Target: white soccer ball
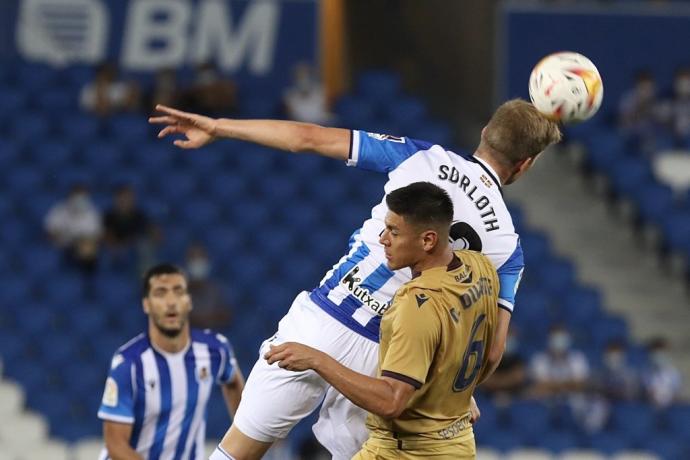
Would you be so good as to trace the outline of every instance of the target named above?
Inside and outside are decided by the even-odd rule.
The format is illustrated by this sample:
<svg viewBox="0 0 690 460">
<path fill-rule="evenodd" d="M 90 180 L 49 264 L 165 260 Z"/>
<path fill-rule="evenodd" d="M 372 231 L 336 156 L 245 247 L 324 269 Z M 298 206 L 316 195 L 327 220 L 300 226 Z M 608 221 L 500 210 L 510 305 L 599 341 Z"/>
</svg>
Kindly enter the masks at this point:
<svg viewBox="0 0 690 460">
<path fill-rule="evenodd" d="M 564 123 L 579 122 L 589 119 L 596 113 L 601 105 L 603 97 L 603 85 L 601 77 L 595 65 L 586 57 L 580 54 L 572 52 L 559 52 L 547 56 L 537 63 L 531 73 L 529 81 L 529 92 L 531 101 L 540 112 L 550 119 Z"/>
</svg>

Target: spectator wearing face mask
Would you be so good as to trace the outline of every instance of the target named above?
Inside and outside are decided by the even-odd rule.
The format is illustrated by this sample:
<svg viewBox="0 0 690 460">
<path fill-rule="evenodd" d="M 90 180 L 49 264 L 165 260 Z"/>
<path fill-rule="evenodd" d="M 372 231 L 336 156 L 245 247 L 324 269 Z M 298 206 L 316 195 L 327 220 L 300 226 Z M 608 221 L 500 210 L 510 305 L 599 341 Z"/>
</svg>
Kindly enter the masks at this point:
<svg viewBox="0 0 690 460">
<path fill-rule="evenodd" d="M 102 234 L 101 213 L 92 201 L 88 188 L 82 184 L 76 184 L 65 199 L 56 203 L 49 211 L 45 218 L 44 227 L 49 237 L 55 246 L 63 251 L 68 263 L 88 273 L 92 272 L 96 269 L 98 256 L 99 242 Z"/>
<path fill-rule="evenodd" d="M 548 339 L 548 349 L 535 355 L 530 364 L 530 375 L 533 382 L 530 392 L 536 398 L 552 398 L 561 399 L 582 392 L 585 388 L 590 372 L 588 361 L 582 352 L 571 349 L 571 337 L 568 331 L 563 326 L 557 325 L 552 327 Z"/>
<path fill-rule="evenodd" d="M 212 267 L 205 247 L 198 243 L 188 246 L 185 268 L 188 275 L 188 290 L 193 300 L 193 307 L 190 318 L 192 326 L 199 328 L 210 328 L 223 330 L 231 324 L 231 309 L 218 282 L 211 277 L 211 271 Z"/>
<path fill-rule="evenodd" d="M 656 138 L 661 128 L 660 102 L 657 96 L 657 86 L 652 73 L 647 70 L 641 70 L 636 76 L 634 86 L 623 95 L 619 106 L 618 121 L 621 131 L 628 141 L 631 147 L 646 153 L 652 153 L 656 148 Z"/>
<path fill-rule="evenodd" d="M 678 145 L 687 145 L 690 138 L 690 67 L 681 67 L 675 72 L 671 96 L 667 98 L 660 104 L 659 115 L 664 125 L 674 138 Z"/>
<path fill-rule="evenodd" d="M 293 71 L 293 83 L 285 92 L 283 96 L 283 104 L 288 118 L 292 120 L 323 125 L 327 125 L 332 121 L 332 116 L 329 112 L 325 92 L 323 86 L 315 74 L 313 67 L 307 63 L 303 62 L 296 65 Z"/>
<path fill-rule="evenodd" d="M 495 397 L 506 400 L 519 396 L 524 390 L 527 384 L 527 367 L 525 361 L 518 351 L 518 335 L 516 326 L 511 326 L 507 336 L 505 349 L 502 360 L 493 375 L 482 384 L 478 389 Z"/>
<path fill-rule="evenodd" d="M 648 344 L 647 349 L 649 354 L 650 362 L 643 374 L 643 379 L 644 393 L 647 400 L 651 403 L 660 408 L 668 407 L 678 399 L 682 386 L 682 379 L 679 371 L 673 363 L 670 358 L 668 350 L 668 342 L 663 338 L 658 338 L 653 340 Z"/>
<path fill-rule="evenodd" d="M 627 363 L 627 348 L 623 342 L 613 341 L 607 345 L 604 351 L 601 367 L 595 372 L 594 383 L 597 392 L 608 401 L 630 401 L 638 398 L 640 394 L 640 382 L 638 376 L 638 372 L 631 366 Z"/>
</svg>

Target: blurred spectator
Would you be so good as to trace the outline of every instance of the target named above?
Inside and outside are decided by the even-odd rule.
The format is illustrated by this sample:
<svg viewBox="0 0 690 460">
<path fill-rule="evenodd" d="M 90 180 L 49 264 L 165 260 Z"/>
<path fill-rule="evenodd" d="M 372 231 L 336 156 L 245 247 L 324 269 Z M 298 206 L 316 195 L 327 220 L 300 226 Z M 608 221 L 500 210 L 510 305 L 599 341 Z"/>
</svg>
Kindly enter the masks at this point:
<svg viewBox="0 0 690 460">
<path fill-rule="evenodd" d="M 527 383 L 527 367 L 525 362 L 517 350 L 518 341 L 516 327 L 512 326 L 509 330 L 504 354 L 499 366 L 491 377 L 481 385 L 480 389 L 485 392 L 503 399 L 508 399 L 514 397 L 519 397 L 522 392 L 525 388 Z"/>
<path fill-rule="evenodd" d="M 148 247 L 154 245 L 154 233 L 153 228 L 145 212 L 137 205 L 135 191 L 130 185 L 123 185 L 116 190 L 113 200 L 113 205 L 104 215 L 103 223 L 105 231 L 105 241 L 115 264 L 126 263 L 138 250 L 140 258 L 147 251 Z M 153 261 L 148 260 L 142 265 L 149 265 Z"/>
<path fill-rule="evenodd" d="M 180 104 L 181 94 L 178 85 L 176 70 L 170 68 L 166 68 L 158 71 L 156 74 L 153 87 L 151 92 L 148 96 L 147 105 L 150 110 L 153 110 L 157 104 L 161 104 L 174 107 L 178 106 Z"/>
<path fill-rule="evenodd" d="M 680 394 L 682 387 L 682 379 L 679 371 L 671 361 L 668 351 L 668 342 L 663 338 L 658 338 L 651 341 L 647 347 L 651 362 L 643 374 L 643 382 L 645 395 L 648 401 L 660 408 L 667 407 L 676 401 Z"/>
<path fill-rule="evenodd" d="M 584 389 L 589 377 L 589 365 L 585 356 L 582 352 L 571 349 L 571 337 L 569 333 L 564 327 L 557 325 L 551 328 L 548 340 L 548 351 L 537 353 L 530 364 L 530 372 L 533 382 L 530 392 L 533 396 L 540 398 L 560 398 L 579 393 Z"/>
<path fill-rule="evenodd" d="M 69 263 L 88 273 L 94 272 L 97 264 L 99 243 L 102 232 L 101 217 L 100 212 L 92 201 L 88 188 L 80 184 L 74 186 L 64 200 L 57 203 L 50 209 L 45 219 L 45 228 L 51 240 L 58 248 L 62 249 Z"/>
<path fill-rule="evenodd" d="M 619 125 L 624 135 L 634 147 L 645 153 L 653 153 L 656 147 L 656 137 L 661 127 L 660 120 L 661 114 L 660 110 L 661 106 L 657 96 L 657 87 L 652 73 L 647 70 L 641 70 L 636 76 L 634 86 L 623 95 L 619 107 Z"/>
<path fill-rule="evenodd" d="M 196 70 L 195 78 L 191 88 L 187 91 L 186 98 L 186 106 L 193 111 L 205 112 L 213 114 L 224 113 L 235 113 L 237 110 L 237 89 L 235 83 L 228 78 L 221 75 L 217 68 L 213 63 L 208 62 L 199 65 Z"/>
<path fill-rule="evenodd" d="M 208 257 L 206 249 L 202 244 L 191 244 L 187 251 L 186 266 L 189 281 L 188 286 L 189 293 L 194 300 L 190 320 L 193 327 L 202 328 L 211 328 L 223 330 L 230 325 L 231 317 L 231 309 L 226 301 L 223 291 L 219 285 L 211 276 L 211 263 Z"/>
<path fill-rule="evenodd" d="M 140 93 L 138 85 L 131 81 L 124 81 L 119 79 L 117 67 L 110 63 L 104 63 L 97 68 L 95 78 L 93 82 L 89 83 L 82 88 L 80 96 L 80 105 L 83 110 L 105 116 L 118 111 L 130 111 L 138 109 L 140 104 Z"/>
<path fill-rule="evenodd" d="M 593 380 L 595 391 L 608 401 L 630 401 L 638 398 L 640 394 L 640 384 L 638 376 L 638 372 L 627 363 L 627 350 L 624 343 L 617 341 L 610 342 L 604 351 L 602 366 L 594 373 Z"/>
<path fill-rule="evenodd" d="M 287 117 L 293 120 L 326 125 L 331 121 L 332 117 L 328 110 L 324 88 L 316 75 L 312 66 L 305 62 L 296 65 L 293 70 L 293 83 L 285 92 L 283 98 L 283 102 Z"/>
<path fill-rule="evenodd" d="M 685 67 L 678 69 L 674 77 L 673 88 L 673 99 L 671 102 L 671 127 L 678 142 L 682 145 L 686 144 L 686 140 L 690 134 L 690 68 Z"/>
</svg>

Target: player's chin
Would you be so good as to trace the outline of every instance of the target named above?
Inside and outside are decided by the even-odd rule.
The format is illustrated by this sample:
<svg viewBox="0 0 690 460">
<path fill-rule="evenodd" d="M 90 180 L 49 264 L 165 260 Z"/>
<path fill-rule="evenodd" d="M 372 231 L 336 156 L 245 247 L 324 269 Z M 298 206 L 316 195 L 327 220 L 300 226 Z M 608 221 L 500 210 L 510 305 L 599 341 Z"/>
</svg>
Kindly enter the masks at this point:
<svg viewBox="0 0 690 460">
<path fill-rule="evenodd" d="M 398 263 L 391 259 L 388 259 L 387 262 L 387 266 L 390 270 L 394 271 L 399 269 L 403 267 Z"/>
</svg>

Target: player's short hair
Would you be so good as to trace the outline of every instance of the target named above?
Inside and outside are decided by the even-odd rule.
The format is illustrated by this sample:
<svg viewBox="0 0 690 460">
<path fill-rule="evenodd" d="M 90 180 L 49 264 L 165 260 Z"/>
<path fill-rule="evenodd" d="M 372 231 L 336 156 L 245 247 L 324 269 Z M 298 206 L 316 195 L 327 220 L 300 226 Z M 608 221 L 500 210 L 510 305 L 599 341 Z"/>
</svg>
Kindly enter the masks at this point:
<svg viewBox="0 0 690 460">
<path fill-rule="evenodd" d="M 441 188 L 429 182 L 416 182 L 393 191 L 386 196 L 386 204 L 391 211 L 401 216 L 408 222 L 414 225 L 430 226 L 443 231 L 448 231 L 453 219 L 453 203 L 447 192 Z"/>
<path fill-rule="evenodd" d="M 481 142 L 502 157 L 503 161 L 514 165 L 523 160 L 534 157 L 551 145 L 559 142 L 562 136 L 558 123 L 545 117 L 530 103 L 521 99 L 512 99 L 499 106 L 490 119 L 482 136 Z"/>
<path fill-rule="evenodd" d="M 179 267 L 173 264 L 169 263 L 162 263 L 154 266 L 148 269 L 145 273 L 143 277 L 142 284 L 142 298 L 148 297 L 150 290 L 150 280 L 156 276 L 174 274 L 179 274 L 186 277 L 185 272 Z"/>
</svg>

